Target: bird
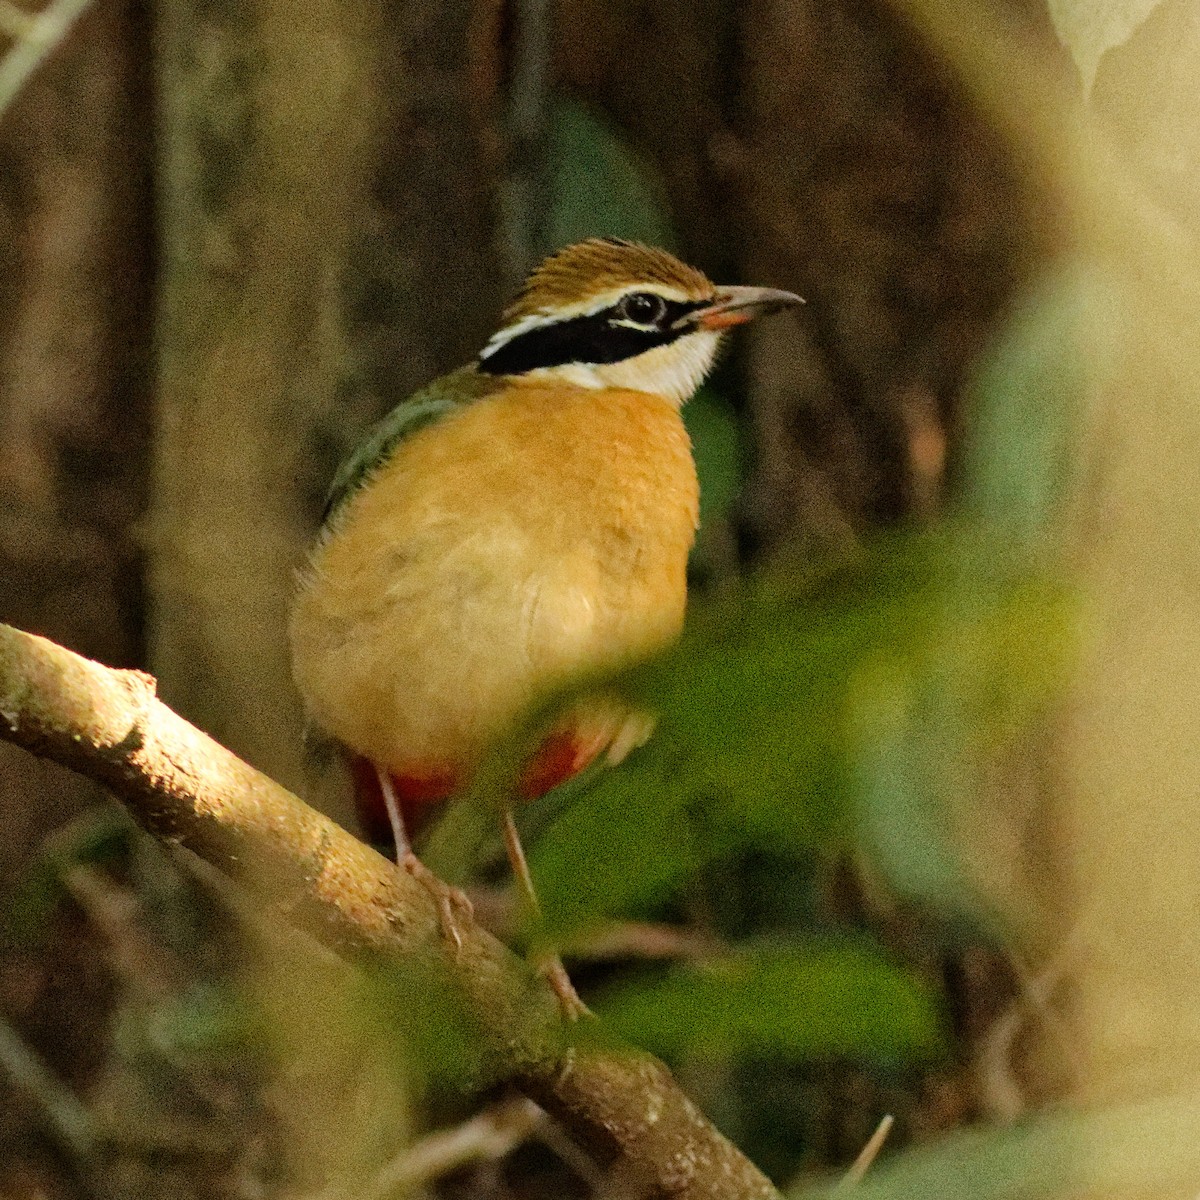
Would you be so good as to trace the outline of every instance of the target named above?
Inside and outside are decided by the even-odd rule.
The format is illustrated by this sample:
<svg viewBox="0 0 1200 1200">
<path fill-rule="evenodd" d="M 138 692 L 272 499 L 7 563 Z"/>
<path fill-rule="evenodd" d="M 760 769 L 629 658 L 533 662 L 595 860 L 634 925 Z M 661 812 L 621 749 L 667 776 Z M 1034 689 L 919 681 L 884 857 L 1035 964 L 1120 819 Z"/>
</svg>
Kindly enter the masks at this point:
<svg viewBox="0 0 1200 1200">
<path fill-rule="evenodd" d="M 361 814 L 369 820 L 382 798 L 399 864 L 436 885 L 412 848 L 412 836 L 430 810 L 467 786 L 488 750 L 539 698 L 579 677 L 645 657 L 670 644 L 682 630 L 687 597 L 687 563 L 698 525 L 699 483 L 681 409 L 706 377 L 729 328 L 803 302 L 795 293 L 765 287 L 719 286 L 663 249 L 615 238 L 589 238 L 554 252 L 531 273 L 474 362 L 433 381 L 391 410 L 338 469 L 329 490 L 319 532 L 301 571 L 289 625 L 293 672 L 309 722 L 342 747 L 351 761 Z M 603 756 L 614 763 L 649 734 L 648 718 L 601 700 L 579 703 L 550 733 L 528 763 L 501 817 L 508 858 L 533 912 L 538 901 L 513 818 L 513 804 L 542 795 Z M 556 954 L 539 963 L 570 1017 L 584 1011 Z"/>
</svg>

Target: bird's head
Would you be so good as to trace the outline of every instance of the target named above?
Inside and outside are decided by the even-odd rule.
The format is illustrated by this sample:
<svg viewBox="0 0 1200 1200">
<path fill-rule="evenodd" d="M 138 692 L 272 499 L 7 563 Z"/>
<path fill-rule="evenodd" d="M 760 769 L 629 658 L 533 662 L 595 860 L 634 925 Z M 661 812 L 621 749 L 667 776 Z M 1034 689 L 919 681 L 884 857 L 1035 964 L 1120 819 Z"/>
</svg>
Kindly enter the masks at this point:
<svg viewBox="0 0 1200 1200">
<path fill-rule="evenodd" d="M 704 275 L 664 251 L 616 239 L 590 239 L 559 250 L 537 267 L 505 314 L 503 324 L 481 352 L 477 368 L 484 373 L 522 377 L 537 382 L 565 382 L 592 388 L 617 387 L 658 393 L 680 405 L 692 395 L 712 365 L 722 334 L 731 326 L 803 301 L 793 293 L 766 288 L 714 286 Z"/>
</svg>

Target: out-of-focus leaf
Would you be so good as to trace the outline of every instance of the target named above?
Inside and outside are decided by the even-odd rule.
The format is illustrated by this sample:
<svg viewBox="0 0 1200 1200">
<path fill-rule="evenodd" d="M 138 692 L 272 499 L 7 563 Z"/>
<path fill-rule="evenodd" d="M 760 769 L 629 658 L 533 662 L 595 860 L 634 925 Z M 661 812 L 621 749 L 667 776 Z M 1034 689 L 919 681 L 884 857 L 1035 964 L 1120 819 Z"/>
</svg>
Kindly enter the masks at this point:
<svg viewBox="0 0 1200 1200">
<path fill-rule="evenodd" d="M 592 236 L 614 236 L 671 249 L 675 240 L 666 212 L 663 192 L 645 163 L 633 152 L 614 129 L 573 100 L 559 98 L 551 108 L 548 152 L 550 201 L 546 232 L 550 250 Z"/>
<path fill-rule="evenodd" d="M 73 868 L 79 865 L 109 863 L 125 856 L 138 832 L 128 816 L 113 805 L 91 809 L 47 838 L 40 852 L 27 868 L 16 888 L 3 915 L 3 930 L 6 935 L 20 942 L 31 942 L 39 936 L 66 894 L 61 878 Z"/>
<path fill-rule="evenodd" d="M 1128 41 L 1159 5 L 1162 0 L 1047 0 L 1050 17 L 1059 39 L 1071 54 L 1082 77 L 1085 95 L 1090 93 L 1103 55 Z"/>
<path fill-rule="evenodd" d="M 407 1069 L 414 1079 L 435 1079 L 459 1086 L 477 1086 L 486 1081 L 485 1045 L 477 1022 L 465 1003 L 462 995 L 438 960 L 411 959 L 402 964 L 390 964 L 387 970 L 371 974 L 366 1017 L 375 1012 L 395 1034 Z"/>
<path fill-rule="evenodd" d="M 159 1004 L 151 1015 L 151 1039 L 158 1048 L 194 1055 L 222 1055 L 234 1052 L 244 1054 L 263 1041 L 262 1013 L 242 991 L 228 983 L 200 980 L 187 990 Z"/>
<path fill-rule="evenodd" d="M 1006 598 L 988 578 L 967 566 L 968 579 L 937 603 L 953 605 L 961 615 L 990 609 L 990 630 L 952 616 L 940 651 L 918 675 L 876 672 L 856 708 L 858 715 L 857 785 L 863 834 L 876 862 L 900 891 L 942 908 L 973 909 L 967 877 L 942 832 L 962 798 L 977 795 L 986 755 L 1013 732 L 1013 716 L 1026 710 L 1011 698 L 1044 691 L 1037 678 L 1047 668 L 1064 675 L 1075 645 L 1065 619 L 1048 626 L 1036 618 L 1037 599 L 1019 584 Z M 1083 273 L 1070 268 L 1042 282 L 1018 307 L 982 367 L 972 389 L 971 417 L 957 508 L 986 551 L 1014 564 L 1038 561 L 1053 553 L 1070 477 L 1077 420 L 1092 377 L 1103 368 L 1104 341 L 1093 334 L 1102 309 L 1101 290 Z"/>
<path fill-rule="evenodd" d="M 1070 607 L 1060 587 L 1013 571 L 1004 557 L 951 532 L 886 546 L 815 587 L 778 570 L 747 581 L 732 593 L 695 606 L 681 641 L 668 653 L 609 684 L 637 706 L 660 715 L 655 737 L 617 770 L 598 773 L 591 791 L 554 821 L 532 851 L 533 866 L 551 930 L 565 938 L 587 924 L 667 894 L 699 866 L 735 849 L 753 847 L 804 856 L 847 835 L 856 821 L 862 754 L 894 736 L 898 710 L 907 722 L 906 698 L 924 695 L 936 684 L 960 712 L 968 743 L 1001 736 L 1063 680 L 1070 657 Z"/>
<path fill-rule="evenodd" d="M 1103 372 L 1113 349 L 1113 334 L 1098 329 L 1105 309 L 1104 290 L 1079 270 L 1069 269 L 1045 281 L 1022 302 L 981 367 L 968 397 L 971 419 L 962 471 L 961 509 L 966 517 L 1010 538 L 1014 547 L 1035 551 L 1057 519 L 1070 483 L 1076 427 L 1088 389 Z"/>
<path fill-rule="evenodd" d="M 930 1054 L 941 1045 L 940 1020 L 931 995 L 911 975 L 886 962 L 879 954 L 860 946 L 843 945 L 746 953 L 717 963 L 677 969 L 655 984 L 635 983 L 599 999 L 596 1010 L 620 1034 L 656 1052 L 673 1056 L 685 1053 L 768 1053 L 801 1058 L 831 1055 L 895 1059 Z"/>
<path fill-rule="evenodd" d="M 872 1168 L 854 1190 L 856 1200 L 1030 1200 L 1082 1195 L 1153 1196 L 1193 1195 L 1200 1175 L 1200 1140 L 1195 1135 L 1200 1122 L 1200 1100 L 1194 1094 L 1087 1114 L 1065 1113 L 1046 1116 L 1011 1130 L 962 1131 Z M 807 1183 L 788 1193 L 792 1200 L 816 1200 L 820 1197 L 846 1194 L 840 1186 L 817 1188 Z"/>
<path fill-rule="evenodd" d="M 978 793 L 980 764 L 1018 730 L 1036 706 L 1052 696 L 1067 678 L 1075 659 L 1074 604 L 1064 589 L 1033 578 L 1002 584 L 982 572 L 965 576 L 960 586 L 932 603 L 950 606 L 941 619 L 941 636 L 929 646 L 916 671 L 896 671 L 886 658 L 865 667 L 858 677 L 858 693 L 851 707 L 859 830 L 876 863 L 899 891 L 941 909 L 982 917 L 955 852 L 946 839 L 947 817 L 957 802 Z"/>
<path fill-rule="evenodd" d="M 857 756 L 860 835 L 875 864 L 899 893 L 944 909 L 972 907 L 966 877 L 945 835 L 946 790 L 948 779 L 962 769 L 958 759 L 968 735 L 961 722 L 954 721 L 954 713 L 943 710 L 930 714 L 921 699 L 938 701 L 934 688 L 924 687 L 918 695 L 901 680 L 877 677 L 865 698 Z"/>
</svg>

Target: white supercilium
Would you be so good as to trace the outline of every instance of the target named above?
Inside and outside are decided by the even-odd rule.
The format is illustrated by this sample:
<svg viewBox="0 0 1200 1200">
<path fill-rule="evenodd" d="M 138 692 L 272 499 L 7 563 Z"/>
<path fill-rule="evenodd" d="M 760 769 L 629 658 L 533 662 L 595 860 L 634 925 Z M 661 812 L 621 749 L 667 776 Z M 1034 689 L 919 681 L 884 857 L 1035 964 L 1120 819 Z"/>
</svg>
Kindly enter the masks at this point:
<svg viewBox="0 0 1200 1200">
<path fill-rule="evenodd" d="M 578 317 L 591 315 L 615 305 L 623 296 L 637 292 L 646 292 L 658 295 L 670 301 L 687 301 L 694 298 L 679 289 L 655 284 L 632 283 L 600 292 L 573 303 L 527 315 L 511 325 L 497 331 L 489 340 L 480 355 L 480 359 L 486 359 L 511 341 L 534 329 L 547 326 Z"/>
</svg>

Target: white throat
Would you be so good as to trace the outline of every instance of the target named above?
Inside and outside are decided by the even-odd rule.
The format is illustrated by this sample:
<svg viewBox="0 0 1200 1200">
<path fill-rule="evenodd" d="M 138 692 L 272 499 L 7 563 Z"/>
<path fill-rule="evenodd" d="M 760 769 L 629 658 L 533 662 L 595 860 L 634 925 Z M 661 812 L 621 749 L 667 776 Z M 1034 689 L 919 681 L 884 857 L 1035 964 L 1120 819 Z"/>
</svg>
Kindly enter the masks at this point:
<svg viewBox="0 0 1200 1200">
<path fill-rule="evenodd" d="M 720 331 L 699 329 L 664 345 L 613 363 L 570 363 L 528 371 L 520 378 L 537 383 L 561 382 L 588 388 L 622 388 L 661 395 L 681 407 L 696 391 L 712 367 L 721 339 Z"/>
</svg>

